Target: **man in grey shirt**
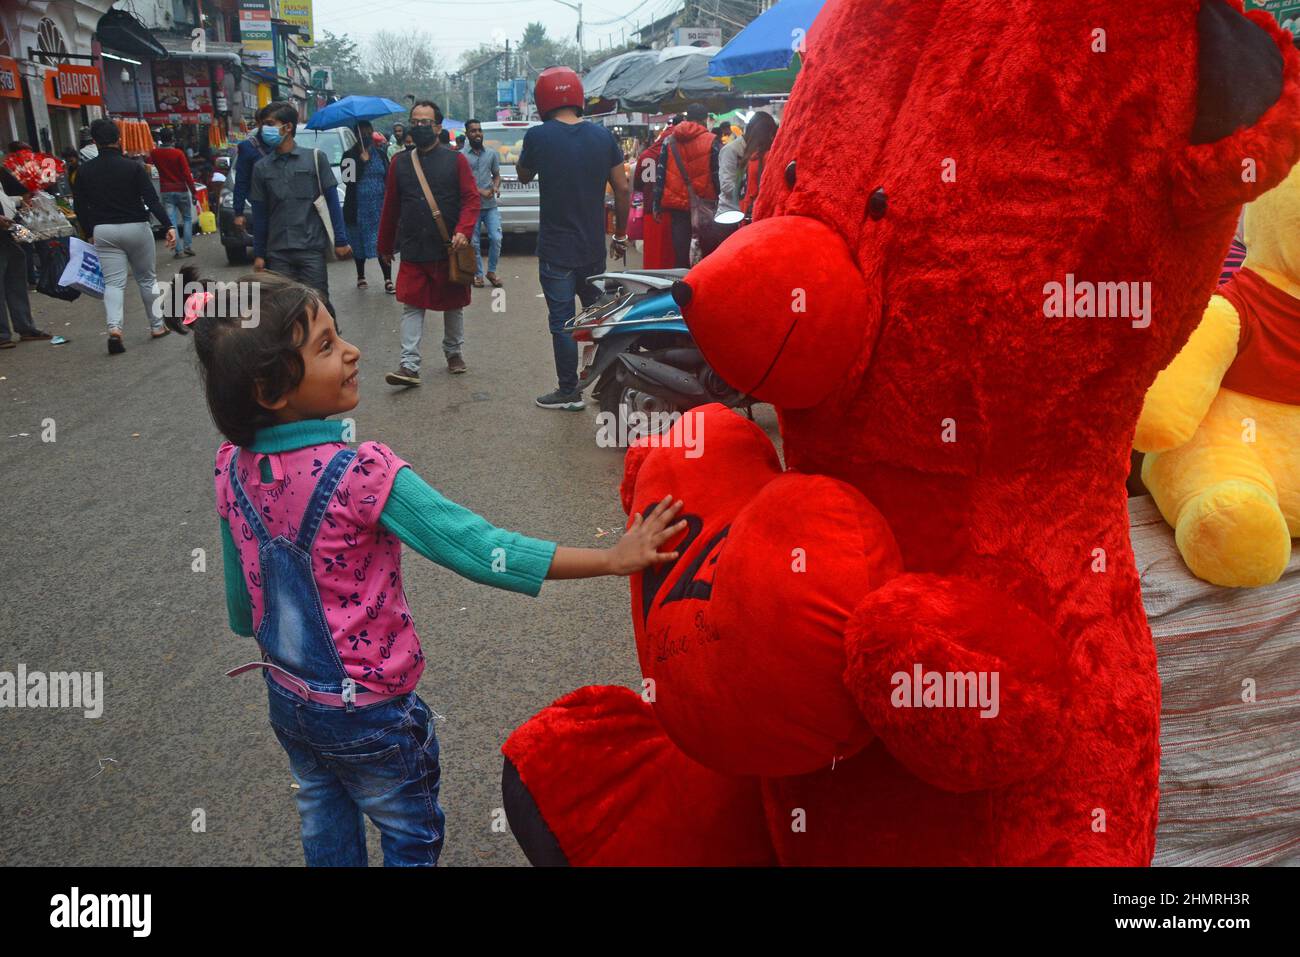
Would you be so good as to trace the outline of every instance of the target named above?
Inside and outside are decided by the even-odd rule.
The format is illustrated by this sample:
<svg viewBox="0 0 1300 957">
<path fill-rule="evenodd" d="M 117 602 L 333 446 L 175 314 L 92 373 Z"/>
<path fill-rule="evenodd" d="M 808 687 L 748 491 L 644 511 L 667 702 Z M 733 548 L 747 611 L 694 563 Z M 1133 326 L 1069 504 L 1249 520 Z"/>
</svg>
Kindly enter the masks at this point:
<svg viewBox="0 0 1300 957">
<path fill-rule="evenodd" d="M 326 261 L 330 238 L 314 202 L 324 195 L 334 235 L 333 244 L 337 259 L 351 258 L 351 250 L 336 189 L 337 182 L 327 157 L 318 150 L 297 147 L 294 142 L 298 118 L 297 110 L 287 103 L 269 105 L 260 136 L 272 151 L 254 165 L 250 193 L 254 220 L 254 272 L 268 269 L 319 290 L 332 316 L 336 313 L 329 298 Z"/>
<path fill-rule="evenodd" d="M 474 230 L 474 245 L 477 267 L 474 283 L 475 287 L 483 287 L 484 273 L 479 241 L 480 229 L 486 226 L 489 239 L 488 267 L 485 278 L 495 287 L 501 287 L 502 283 L 496 274 L 502 243 L 502 229 L 498 204 L 501 183 L 499 154 L 494 150 L 485 150 L 483 133 L 480 120 L 470 119 L 465 123 L 466 147 L 461 152 L 466 158 L 474 176 L 481 199 L 479 218 Z"/>
</svg>

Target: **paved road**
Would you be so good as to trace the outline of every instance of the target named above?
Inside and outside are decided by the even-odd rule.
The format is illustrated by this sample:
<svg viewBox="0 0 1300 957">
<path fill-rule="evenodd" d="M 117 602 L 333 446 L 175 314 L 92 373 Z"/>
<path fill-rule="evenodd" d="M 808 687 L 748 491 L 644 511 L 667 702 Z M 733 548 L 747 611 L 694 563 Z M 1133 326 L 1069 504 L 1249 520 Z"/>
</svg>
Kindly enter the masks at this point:
<svg viewBox="0 0 1300 957">
<path fill-rule="evenodd" d="M 227 680 L 221 671 L 255 656 L 253 643 L 226 629 L 219 538 L 212 502 L 211 462 L 219 441 L 199 391 L 190 339 L 173 336 L 151 343 L 138 299 L 128 299 L 127 354 L 109 359 L 100 304 L 85 297 L 70 305 L 32 294 L 39 325 L 71 339 L 70 344 L 26 343 L 0 354 L 0 475 L 6 503 L 0 518 L 0 670 L 103 671 L 104 714 L 94 721 L 71 711 L 1 709 L 0 864 L 301 864 L 302 854 L 287 762 L 266 724 L 264 687 L 255 676 Z M 440 319 L 425 336 L 433 354 L 420 389 L 396 392 L 381 378 L 396 362 L 399 306 L 383 292 L 373 263 L 370 289 L 357 291 L 351 262 L 332 264 L 330 278 L 344 334 L 363 351 L 357 436 L 387 442 L 441 491 L 500 525 L 573 545 L 606 545 L 624 520 L 616 495 L 623 455 L 594 446 L 594 415 L 542 411 L 531 400 L 555 384 L 531 243 L 510 238 L 502 265 L 507 309 L 497 314 L 480 290 L 466 315 L 468 375 L 449 377 L 439 357 Z M 536 600 L 469 583 L 407 551 L 404 579 L 429 662 L 418 691 L 445 720 L 439 723 L 448 832 L 443 864 L 525 864 L 513 838 L 490 827 L 499 799 L 500 746 L 512 729 L 557 696 L 586 683 L 639 685 L 624 579 L 548 583 Z M 213 278 L 234 278 L 215 236 L 196 237 L 197 260 Z M 176 267 L 160 245 L 160 275 L 167 279 Z M 192 571 L 194 549 L 206 550 L 206 572 Z M 55 442 L 40 439 L 46 419 L 55 422 Z M 194 811 L 202 808 L 207 831 L 193 831 Z M 381 860 L 376 832 L 371 829 L 371 863 Z"/>
</svg>

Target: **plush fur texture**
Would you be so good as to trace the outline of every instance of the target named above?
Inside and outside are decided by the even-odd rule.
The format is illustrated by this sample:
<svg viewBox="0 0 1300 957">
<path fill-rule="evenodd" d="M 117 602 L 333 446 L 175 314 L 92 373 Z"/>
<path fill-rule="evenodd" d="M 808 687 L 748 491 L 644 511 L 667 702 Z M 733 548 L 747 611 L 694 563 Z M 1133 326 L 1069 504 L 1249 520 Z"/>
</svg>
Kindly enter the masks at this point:
<svg viewBox="0 0 1300 957">
<path fill-rule="evenodd" d="M 1262 586 L 1279 580 L 1291 557 L 1292 538 L 1300 534 L 1300 406 L 1267 397 L 1285 383 L 1234 376 L 1241 337 L 1241 316 L 1228 298 L 1214 296 L 1189 341 L 1148 390 L 1136 433 L 1135 448 L 1146 453 L 1141 476 L 1166 520 L 1174 528 L 1178 548 L 1193 573 L 1214 584 L 1238 587 Z M 1244 265 L 1287 296 L 1288 313 L 1274 318 L 1300 328 L 1300 166 L 1296 166 L 1283 183 L 1250 205 L 1245 212 L 1247 255 Z"/>
<path fill-rule="evenodd" d="M 1223 47 L 1198 41 L 1201 1 L 970 0 L 952 17 L 912 0 L 831 0 L 823 10 L 764 175 L 754 226 L 743 228 L 689 274 L 688 323 L 715 370 L 778 408 L 791 485 L 784 495 L 756 438 L 726 429 L 720 408 L 704 408 L 704 455 L 692 460 L 679 448 L 630 452 L 623 503 L 637 509 L 669 480 L 704 527 L 731 527 L 721 545 L 696 537 L 666 576 L 646 616 L 634 583 L 634 615 L 646 677 L 658 677 L 652 723 L 553 728 L 552 707 L 514 734 L 504 748 L 571 863 L 662 860 L 662 762 L 613 781 L 603 755 L 674 746 L 721 771 L 758 773 L 765 837 L 743 854 L 708 814 L 682 843 L 681 859 L 750 863 L 769 853 L 784 864 L 1149 864 L 1153 851 L 1157 802 L 1159 681 L 1127 533 L 1124 485 L 1135 426 L 1146 389 L 1186 340 L 1209 298 L 1241 204 L 1281 180 L 1300 155 L 1300 58 L 1268 16 L 1250 15 L 1284 54 L 1284 82 L 1263 115 L 1198 123 L 1198 56 Z M 900 707 L 897 680 L 919 664 L 926 671 L 1000 675 L 997 715 L 962 708 Z M 1150 283 L 1150 319 L 1047 316 L 1049 283 Z M 701 627 L 719 638 L 692 648 L 691 681 L 646 661 L 646 635 L 681 641 Z M 681 775 L 680 813 L 727 803 L 718 780 Z M 712 589 L 663 602 L 693 564 Z M 841 680 L 867 730 L 845 720 L 831 677 Z M 822 749 L 821 767 L 791 774 L 784 762 Z M 1224 139 L 1192 145 L 1192 127 L 1236 130 Z M 607 855 L 598 835 L 640 835 Z M 789 558 L 805 547 L 809 572 L 796 572 Z M 797 701 L 770 682 L 783 670 Z M 827 554 L 854 538 L 860 555 Z M 756 778 L 722 775 L 732 789 Z M 892 575 L 895 544 L 905 573 Z"/>
</svg>

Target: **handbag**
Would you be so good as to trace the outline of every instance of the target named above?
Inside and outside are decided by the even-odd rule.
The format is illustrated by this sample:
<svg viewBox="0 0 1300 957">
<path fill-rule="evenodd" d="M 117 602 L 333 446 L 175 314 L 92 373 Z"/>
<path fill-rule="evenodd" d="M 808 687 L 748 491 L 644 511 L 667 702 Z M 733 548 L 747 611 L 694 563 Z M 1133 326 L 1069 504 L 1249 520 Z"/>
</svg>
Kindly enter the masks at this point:
<svg viewBox="0 0 1300 957">
<path fill-rule="evenodd" d="M 64 301 L 73 301 L 80 297 L 81 293 L 79 289 L 61 285 L 60 281 L 69 264 L 70 258 L 68 250 L 72 237 L 59 239 L 42 240 L 32 244 L 37 264 L 37 277 L 36 290 L 44 295 Z"/>
<path fill-rule="evenodd" d="M 689 198 L 691 214 L 692 231 L 696 238 L 703 239 L 713 228 L 716 214 L 717 200 L 704 200 L 696 192 L 684 162 L 672 137 L 668 137 L 665 141 L 685 183 Z"/>
<path fill-rule="evenodd" d="M 59 278 L 58 286 L 79 291 L 96 298 L 102 298 L 105 290 L 105 282 L 99 258 L 94 246 L 76 237 L 70 237 L 68 261 Z"/>
<path fill-rule="evenodd" d="M 334 246 L 334 232 L 327 202 L 324 194 L 320 175 L 319 162 L 320 150 L 313 150 L 313 161 L 318 182 L 318 194 L 312 205 L 320 217 L 328 237 L 330 245 Z"/>
<path fill-rule="evenodd" d="M 432 193 L 421 166 L 416 157 L 416 151 L 412 149 L 409 153 L 413 168 L 436 224 L 447 247 L 449 280 L 454 284 L 471 285 L 477 270 L 477 261 L 472 244 L 468 244 L 458 247 L 453 246 L 440 210 Z"/>
</svg>

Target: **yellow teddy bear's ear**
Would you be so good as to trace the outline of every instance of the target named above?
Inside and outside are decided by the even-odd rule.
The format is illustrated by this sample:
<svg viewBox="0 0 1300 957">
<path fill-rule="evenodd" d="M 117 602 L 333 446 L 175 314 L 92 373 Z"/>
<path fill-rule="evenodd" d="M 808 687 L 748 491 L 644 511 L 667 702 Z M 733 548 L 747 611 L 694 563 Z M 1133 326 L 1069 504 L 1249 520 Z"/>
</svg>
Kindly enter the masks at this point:
<svg viewBox="0 0 1300 957">
<path fill-rule="evenodd" d="M 1296 165 L 1281 184 L 1245 207 L 1244 220 L 1244 239 L 1248 251 L 1246 265 L 1257 271 L 1263 269 L 1300 286 L 1300 165 Z"/>
<path fill-rule="evenodd" d="M 1234 307 L 1223 297 L 1213 295 L 1200 323 L 1176 357 L 1158 376 L 1147 392 L 1135 434 L 1134 447 L 1140 452 L 1164 452 L 1181 446 L 1192 438 L 1218 392 L 1221 381 L 1235 358 L 1240 331 L 1240 319 Z"/>
</svg>

